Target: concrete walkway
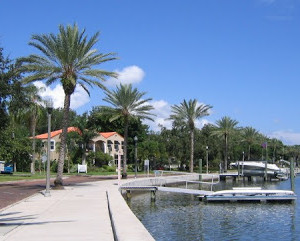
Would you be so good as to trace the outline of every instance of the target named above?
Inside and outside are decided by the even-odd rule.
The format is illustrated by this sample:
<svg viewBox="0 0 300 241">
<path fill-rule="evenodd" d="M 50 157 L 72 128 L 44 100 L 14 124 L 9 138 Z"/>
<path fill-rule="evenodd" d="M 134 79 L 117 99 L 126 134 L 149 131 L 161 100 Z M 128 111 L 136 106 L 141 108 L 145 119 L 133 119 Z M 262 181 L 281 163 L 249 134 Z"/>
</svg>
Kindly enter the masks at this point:
<svg viewBox="0 0 300 241">
<path fill-rule="evenodd" d="M 115 180 L 104 181 L 78 184 L 75 186 L 67 187 L 63 190 L 51 190 L 51 197 L 45 197 L 40 193 L 33 196 L 0 211 L 0 240 L 14 241 L 12 240 L 32 241 L 36 240 L 43 241 L 90 240 L 132 240 L 154 240 L 152 237 L 131 211 L 120 194 Z M 114 227 L 115 232 L 113 232 L 112 223 Z M 108 207 L 110 207 L 111 214 Z"/>
</svg>

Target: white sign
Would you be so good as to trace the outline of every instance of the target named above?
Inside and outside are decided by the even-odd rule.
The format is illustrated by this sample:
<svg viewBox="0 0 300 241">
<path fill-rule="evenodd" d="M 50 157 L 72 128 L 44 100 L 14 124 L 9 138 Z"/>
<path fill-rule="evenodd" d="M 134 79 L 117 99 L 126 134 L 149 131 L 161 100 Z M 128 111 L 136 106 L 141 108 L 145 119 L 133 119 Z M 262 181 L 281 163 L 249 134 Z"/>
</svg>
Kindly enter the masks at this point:
<svg viewBox="0 0 300 241">
<path fill-rule="evenodd" d="M 87 173 L 87 165 L 82 165 L 78 164 L 78 173 Z"/>
<path fill-rule="evenodd" d="M 148 160 L 144 160 L 144 166 L 149 166 L 149 160 L 147 159 Z"/>
<path fill-rule="evenodd" d="M 4 162 L 1 161 L 0 164 L 0 171 L 3 172 L 4 172 Z"/>
<path fill-rule="evenodd" d="M 47 155 L 43 155 L 42 157 L 42 161 L 44 164 L 47 160 Z"/>
</svg>

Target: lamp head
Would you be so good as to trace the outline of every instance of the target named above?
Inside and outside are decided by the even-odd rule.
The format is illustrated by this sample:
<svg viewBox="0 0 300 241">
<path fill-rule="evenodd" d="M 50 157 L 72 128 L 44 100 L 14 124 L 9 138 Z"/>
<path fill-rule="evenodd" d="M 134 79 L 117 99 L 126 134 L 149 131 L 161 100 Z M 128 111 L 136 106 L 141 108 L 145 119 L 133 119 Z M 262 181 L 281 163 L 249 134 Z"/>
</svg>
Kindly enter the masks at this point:
<svg viewBox="0 0 300 241">
<path fill-rule="evenodd" d="M 48 99 L 46 102 L 46 106 L 48 114 L 51 114 L 53 109 L 53 103 L 52 99 Z"/>
</svg>

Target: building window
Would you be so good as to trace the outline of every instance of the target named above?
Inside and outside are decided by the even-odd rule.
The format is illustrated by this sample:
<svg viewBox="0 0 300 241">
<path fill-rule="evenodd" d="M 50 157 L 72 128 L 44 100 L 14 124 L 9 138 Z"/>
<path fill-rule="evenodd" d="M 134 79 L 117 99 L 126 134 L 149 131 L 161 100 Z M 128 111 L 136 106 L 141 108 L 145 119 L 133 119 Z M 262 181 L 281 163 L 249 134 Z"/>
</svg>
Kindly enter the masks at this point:
<svg viewBox="0 0 300 241">
<path fill-rule="evenodd" d="M 114 155 L 114 156 L 115 161 L 114 159 L 115 162 L 116 167 L 118 164 L 118 155 Z"/>
<path fill-rule="evenodd" d="M 118 155 L 115 154 L 114 157 L 115 165 L 118 166 Z M 123 155 L 121 155 L 121 164 L 123 161 Z"/>
<path fill-rule="evenodd" d="M 50 142 L 50 151 L 55 151 L 55 142 L 56 141 L 52 140 Z"/>
<path fill-rule="evenodd" d="M 117 152 L 119 149 L 119 145 L 121 144 L 117 141 L 114 141 L 114 148 Z"/>
</svg>

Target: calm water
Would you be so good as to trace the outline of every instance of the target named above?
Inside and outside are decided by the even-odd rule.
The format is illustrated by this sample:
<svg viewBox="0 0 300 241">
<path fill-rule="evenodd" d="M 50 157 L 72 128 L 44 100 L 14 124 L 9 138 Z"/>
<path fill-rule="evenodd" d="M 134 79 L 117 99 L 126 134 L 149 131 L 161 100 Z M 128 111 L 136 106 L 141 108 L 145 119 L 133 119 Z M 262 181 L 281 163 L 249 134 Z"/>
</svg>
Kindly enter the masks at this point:
<svg viewBox="0 0 300 241">
<path fill-rule="evenodd" d="M 150 193 L 134 195 L 128 203 L 132 210 L 156 240 L 262 240 L 300 240 L 300 177 L 295 179 L 296 192 L 299 198 L 294 204 L 284 203 L 204 203 L 199 201 L 196 197 L 189 195 L 157 192 L 157 198 L 155 203 L 150 201 Z M 234 186 L 262 186 L 269 189 L 290 189 L 290 181 L 268 183 L 264 184 L 258 180 L 253 183 L 243 182 L 220 184 L 214 190 L 226 189 L 230 189 Z"/>
</svg>

